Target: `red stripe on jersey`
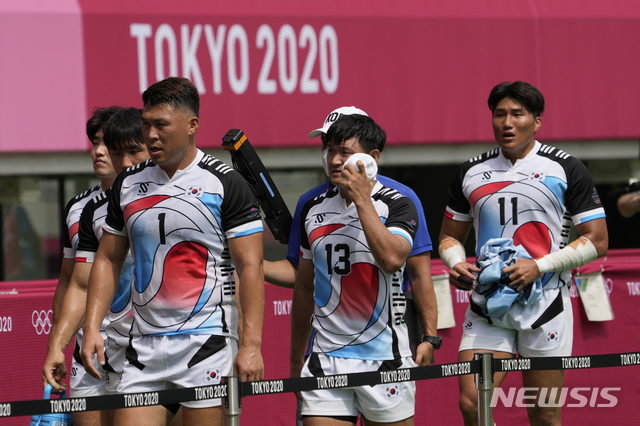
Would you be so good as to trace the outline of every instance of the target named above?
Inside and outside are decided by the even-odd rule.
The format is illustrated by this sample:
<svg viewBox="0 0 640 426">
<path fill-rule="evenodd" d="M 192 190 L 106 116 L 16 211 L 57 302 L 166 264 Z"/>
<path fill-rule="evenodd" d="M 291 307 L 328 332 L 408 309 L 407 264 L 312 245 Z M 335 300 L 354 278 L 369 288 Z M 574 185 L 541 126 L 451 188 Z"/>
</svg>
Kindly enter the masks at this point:
<svg viewBox="0 0 640 426">
<path fill-rule="evenodd" d="M 453 219 L 454 215 L 449 210 L 445 210 L 445 217 L 452 219 Z"/>
<path fill-rule="evenodd" d="M 166 306 L 171 306 L 181 309 L 195 308 L 205 285 L 208 253 L 206 247 L 194 242 L 188 241 L 179 243 L 172 247 L 165 257 L 162 274 L 162 284 L 156 296 L 157 300 Z"/>
<path fill-rule="evenodd" d="M 68 231 L 69 233 L 70 242 L 71 241 L 73 241 L 73 237 L 78 234 L 79 228 L 79 221 L 72 224 Z"/>
<path fill-rule="evenodd" d="M 552 243 L 549 228 L 544 223 L 538 222 L 529 222 L 520 226 L 516 231 L 513 237 L 514 245 L 522 245 L 527 251 L 530 256 L 536 259 L 550 253 Z"/>
<path fill-rule="evenodd" d="M 314 229 L 309 235 L 309 243 L 312 244 L 317 238 L 328 235 L 332 232 L 345 226 L 346 225 L 340 224 L 330 224 L 332 225 L 327 225 Z"/>
<path fill-rule="evenodd" d="M 512 184 L 515 182 L 496 182 L 498 183 L 493 183 L 481 186 L 472 192 L 469 197 L 469 201 L 472 209 L 473 209 L 478 200 L 487 195 L 495 193 L 507 186 Z"/>
<path fill-rule="evenodd" d="M 87 258 L 85 257 L 75 257 L 75 262 L 87 263 Z"/>
<path fill-rule="evenodd" d="M 129 203 L 125 208 L 124 215 L 125 223 L 128 222 L 129 217 L 133 214 L 139 211 L 147 209 L 170 197 L 168 196 L 151 196 Z"/>
<path fill-rule="evenodd" d="M 379 290 L 379 283 L 378 270 L 374 265 L 365 263 L 358 263 L 352 265 L 350 273 L 341 279 L 340 300 L 340 306 L 331 314 L 345 318 L 349 318 L 350 323 L 355 324 L 356 329 L 365 330 L 374 313 Z"/>
</svg>

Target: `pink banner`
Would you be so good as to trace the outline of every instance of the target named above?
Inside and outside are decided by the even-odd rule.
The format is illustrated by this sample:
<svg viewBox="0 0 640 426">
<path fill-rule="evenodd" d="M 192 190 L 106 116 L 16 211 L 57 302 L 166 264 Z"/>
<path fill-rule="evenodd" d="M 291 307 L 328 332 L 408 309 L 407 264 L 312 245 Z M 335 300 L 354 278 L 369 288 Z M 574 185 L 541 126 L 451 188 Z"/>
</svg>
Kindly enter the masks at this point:
<svg viewBox="0 0 640 426">
<path fill-rule="evenodd" d="M 501 81 L 523 79 L 538 85 L 547 97 L 549 124 L 544 124 L 539 137 L 546 139 L 636 138 L 640 130 L 632 110 L 640 91 L 640 84 L 635 76 L 640 60 L 626 51 L 640 39 L 640 5 L 624 1 L 616 12 L 595 2 L 580 2 L 575 9 L 541 1 L 511 3 L 507 11 L 496 1 L 408 2 L 398 9 L 396 3 L 360 1 L 349 2 L 349 9 L 343 10 L 344 2 L 280 2 L 259 7 L 257 1 L 235 2 L 220 10 L 218 4 L 200 2 L 195 14 L 172 2 L 150 8 L 143 1 L 125 12 L 114 2 L 112 15 L 105 15 L 103 9 L 92 10 L 94 2 L 81 1 L 85 15 L 85 48 L 89 105 L 120 103 L 140 104 L 139 93 L 151 83 L 172 74 L 190 77 L 202 94 L 202 124 L 198 138 L 200 146 L 219 147 L 221 137 L 231 128 L 242 128 L 256 147 L 308 145 L 308 135 L 335 106 L 358 105 L 375 118 L 387 130 L 390 143 L 455 143 L 493 140 L 486 101 L 490 88 Z"/>
<path fill-rule="evenodd" d="M 0 151 L 85 150 L 84 122 L 94 107 L 115 104 L 141 107 L 140 94 L 149 84 L 171 75 L 188 76 L 202 93 L 201 124 L 197 141 L 200 147 L 219 147 L 223 135 L 231 128 L 242 128 L 256 147 L 304 146 L 310 143 L 307 136 L 334 107 L 357 104 L 375 118 L 387 132 L 391 144 L 469 143 L 493 140 L 486 101 L 490 88 L 503 80 L 526 80 L 538 86 L 547 98 L 547 111 L 539 137 L 545 140 L 631 139 L 640 134 L 635 105 L 640 95 L 640 81 L 636 78 L 640 57 L 632 53 L 640 38 L 640 3 L 624 0 L 609 4 L 595 0 L 554 2 L 549 0 L 505 3 L 499 0 L 455 0 L 444 2 L 413 0 L 398 3 L 366 0 L 309 2 L 241 0 L 223 3 L 200 0 L 183 3 L 153 0 L 96 2 L 85 0 L 69 1 L 59 10 L 31 10 L 18 13 L 0 6 L 3 31 L 21 43 L 4 42 L 0 45 L 3 61 L 0 82 L 4 101 L 0 116 Z"/>
<path fill-rule="evenodd" d="M 80 7 L 75 0 L 61 0 L 54 2 L 43 0 L 2 1 L 0 4 L 0 114 L 0 152 L 86 151 L 90 146 L 84 131 L 88 108 L 85 89 L 82 20 Z"/>
<path fill-rule="evenodd" d="M 41 372 L 46 352 L 47 335 L 50 329 L 51 303 L 55 281 L 24 283 L 0 282 L 0 346 L 2 353 L 4 386 L 0 388 L 0 402 L 41 398 Z M 575 320 L 573 356 L 616 353 L 638 352 L 640 348 L 636 337 L 640 322 L 637 309 L 640 298 L 640 249 L 611 251 L 606 258 L 592 263 L 583 272 L 603 270 L 615 319 L 607 322 L 589 322 L 573 285 L 571 292 Z M 637 401 L 640 396 L 640 385 L 637 380 L 638 366 L 566 371 L 564 386 L 575 393 L 568 397 L 563 412 L 563 425 L 607 424 L 615 417 L 615 424 L 635 424 L 637 415 Z M 265 361 L 265 374 L 267 380 L 287 378 L 289 373 L 289 340 L 292 290 L 266 285 L 265 323 L 262 350 Z M 418 382 L 415 425 L 459 423 L 457 376 Z M 293 394 L 276 394 L 249 397 L 242 399 L 241 424 L 264 424 L 264 419 L 269 419 L 268 425 L 293 424 L 296 406 Z M 469 293 L 452 289 L 456 327 L 438 331 L 443 338 L 443 347 L 435 355 L 435 365 L 457 362 L 457 349 Z M 497 424 L 527 424 L 525 408 L 507 408 L 499 405 L 494 411 L 494 418 Z M 507 392 L 511 388 L 522 389 L 521 375 L 517 372 L 511 372 L 501 387 Z M 431 269 L 435 275 L 446 269 L 439 260 L 433 260 Z M 611 404 L 612 399 L 606 399 L 600 391 L 609 387 L 608 395 L 615 398 L 615 407 L 607 408 L 601 406 Z M 23 425 L 24 418 L 3 419 L 5 425 Z M 71 351 L 67 349 L 67 360 L 70 361 Z"/>
</svg>

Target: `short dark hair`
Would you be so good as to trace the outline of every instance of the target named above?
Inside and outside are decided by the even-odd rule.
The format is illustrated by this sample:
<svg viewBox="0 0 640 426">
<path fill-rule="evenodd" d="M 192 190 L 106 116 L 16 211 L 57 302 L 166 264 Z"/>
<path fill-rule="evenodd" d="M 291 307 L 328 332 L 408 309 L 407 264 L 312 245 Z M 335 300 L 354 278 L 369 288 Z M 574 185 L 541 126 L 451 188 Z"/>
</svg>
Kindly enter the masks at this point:
<svg viewBox="0 0 640 426">
<path fill-rule="evenodd" d="M 116 112 L 107 123 L 104 129 L 104 140 L 105 144 L 110 151 L 123 151 L 133 146 L 144 145 L 141 122 L 142 110 L 133 107 L 121 109 Z"/>
<path fill-rule="evenodd" d="M 112 116 L 122 108 L 119 106 L 109 106 L 111 107 L 95 108 L 92 113 L 92 117 L 87 121 L 86 126 L 86 134 L 90 141 L 92 141 L 99 130 L 102 129 L 104 130 L 104 127 Z"/>
<path fill-rule="evenodd" d="M 196 117 L 199 117 L 199 108 L 200 100 L 198 91 L 194 84 L 186 78 L 180 77 L 170 77 L 153 84 L 147 88 L 142 95 L 142 98 L 144 107 L 151 106 L 167 105 L 176 108 L 186 107 L 190 109 Z"/>
<path fill-rule="evenodd" d="M 334 144 L 338 145 L 347 140 L 356 137 L 361 147 L 368 153 L 375 149 L 383 151 L 386 141 L 386 134 L 382 128 L 371 118 L 367 116 L 358 114 L 342 115 L 335 121 L 327 131 L 326 135 L 322 135 L 323 145 L 327 145 Z"/>
<path fill-rule="evenodd" d="M 522 81 L 511 82 L 507 81 L 497 85 L 492 89 L 488 99 L 488 105 L 492 113 L 499 102 L 506 98 L 512 99 L 518 103 L 536 117 L 543 116 L 545 105 L 545 101 L 543 96 L 539 89 L 529 83 Z"/>
</svg>

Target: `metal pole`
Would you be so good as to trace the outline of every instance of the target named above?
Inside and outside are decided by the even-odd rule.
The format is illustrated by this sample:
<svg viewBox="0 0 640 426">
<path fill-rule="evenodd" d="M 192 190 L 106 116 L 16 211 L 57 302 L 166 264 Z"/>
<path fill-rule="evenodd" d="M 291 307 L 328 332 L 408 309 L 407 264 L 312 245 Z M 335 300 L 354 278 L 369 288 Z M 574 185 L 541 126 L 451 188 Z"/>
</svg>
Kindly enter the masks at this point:
<svg viewBox="0 0 640 426">
<path fill-rule="evenodd" d="M 241 413 L 241 394 L 240 377 L 236 376 L 222 377 L 222 383 L 227 385 L 227 394 L 225 398 L 223 398 L 223 414 L 225 417 L 225 426 L 240 426 L 240 421 L 239 417 Z"/>
<path fill-rule="evenodd" d="M 480 360 L 480 373 L 476 373 L 475 378 L 476 389 L 478 393 L 477 404 L 478 402 L 478 424 L 481 426 L 493 426 L 494 424 L 491 405 L 490 405 L 494 383 L 493 353 L 474 353 L 474 360 Z"/>
</svg>

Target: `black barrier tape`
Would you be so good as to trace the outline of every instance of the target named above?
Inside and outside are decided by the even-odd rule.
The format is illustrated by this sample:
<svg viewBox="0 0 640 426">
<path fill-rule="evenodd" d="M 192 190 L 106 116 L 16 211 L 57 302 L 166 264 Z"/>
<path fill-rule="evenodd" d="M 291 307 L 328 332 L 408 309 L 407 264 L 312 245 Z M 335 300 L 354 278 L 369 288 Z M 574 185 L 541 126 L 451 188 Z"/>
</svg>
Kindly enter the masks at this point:
<svg viewBox="0 0 640 426">
<path fill-rule="evenodd" d="M 220 398 L 227 397 L 227 384 L 139 393 L 61 399 L 0 402 L 0 417 L 29 416 L 36 414 L 67 413 L 73 412 L 118 409 L 154 405 L 164 405 L 190 401 Z M 271 380 L 241 383 L 242 397 L 258 395 L 361 386 L 433 379 L 480 373 L 480 361 L 474 361 L 443 364 L 381 372 L 379 371 L 328 376 Z M 612 367 L 640 365 L 640 352 L 629 353 L 562 357 L 494 359 L 495 371 L 550 370 L 557 370 Z"/>
<path fill-rule="evenodd" d="M 517 358 L 507 359 L 494 359 L 495 371 L 500 372 L 532 370 L 562 370 L 613 367 L 623 366 L 640 365 L 640 352 L 634 353 L 591 355 L 564 357 Z"/>
</svg>

